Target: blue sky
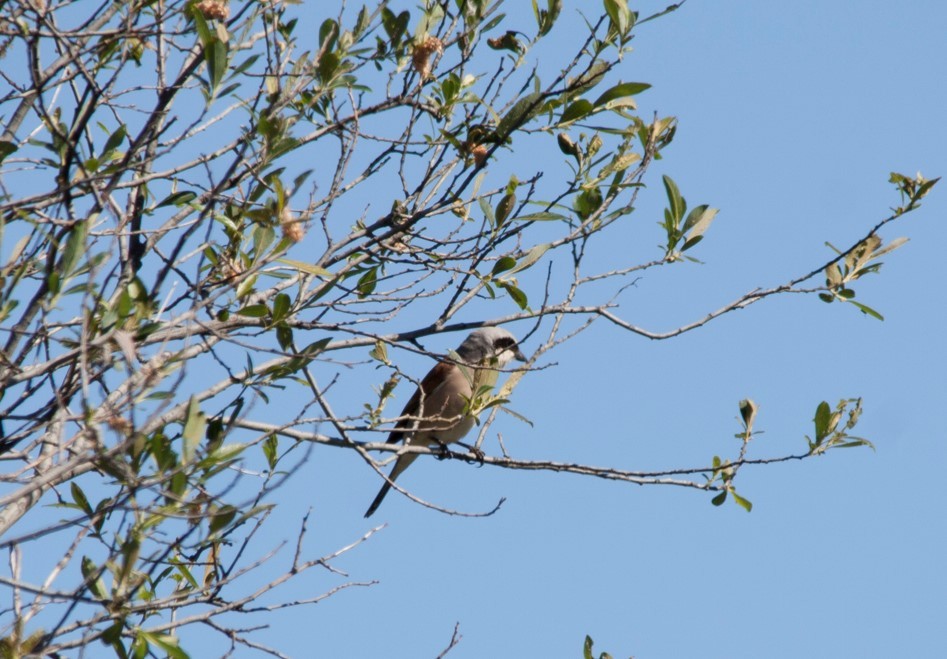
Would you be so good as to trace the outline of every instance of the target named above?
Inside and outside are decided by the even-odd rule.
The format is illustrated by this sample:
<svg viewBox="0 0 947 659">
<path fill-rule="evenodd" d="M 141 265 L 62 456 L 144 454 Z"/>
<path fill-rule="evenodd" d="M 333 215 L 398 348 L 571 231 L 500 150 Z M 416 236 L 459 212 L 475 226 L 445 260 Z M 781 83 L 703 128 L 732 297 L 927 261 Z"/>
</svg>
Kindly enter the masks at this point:
<svg viewBox="0 0 947 659">
<path fill-rule="evenodd" d="M 273 615 L 271 636 L 293 656 L 434 657 L 447 645 L 456 622 L 463 637 L 450 658 L 579 656 L 585 633 L 617 658 L 938 657 L 947 646 L 943 472 L 947 451 L 942 419 L 945 392 L 944 295 L 945 190 L 935 189 L 921 210 L 885 231 L 885 240 L 907 235 L 911 242 L 887 258 L 881 276 L 862 280 L 858 297 L 886 315 L 884 323 L 807 296 L 773 299 L 666 343 L 632 339 L 615 328 L 599 324 L 554 356 L 558 366 L 533 374 L 518 387 L 512 407 L 535 421 L 533 429 L 503 417 L 493 428 L 516 455 L 645 468 L 706 464 L 711 455 L 735 447 L 737 401 L 750 396 L 760 405 L 754 456 L 777 455 L 802 449 L 817 402 L 863 395 L 866 412 L 857 430 L 878 448 L 834 452 L 820 459 L 748 470 L 740 474 L 740 491 L 755 503 L 750 515 L 733 504 L 714 509 L 706 494 L 669 488 L 632 486 L 580 478 L 420 461 L 403 479 L 418 495 L 461 509 L 485 509 L 507 496 L 502 511 L 487 519 L 448 518 L 393 495 L 369 524 L 360 515 L 378 487 L 377 478 L 347 452 L 319 449 L 283 496 L 314 508 L 309 550 L 325 554 L 384 522 L 388 526 L 337 563 L 354 581 L 379 580 L 375 587 L 346 591 L 313 608 Z M 654 84 L 639 100 L 643 117 L 655 111 L 680 118 L 678 137 L 652 175 L 637 212 L 657 218 L 664 201 L 659 174 L 672 174 L 691 204 L 708 203 L 722 210 L 697 255 L 705 262 L 649 274 L 622 298 L 622 315 L 650 329 L 665 330 L 698 317 L 756 287 L 776 285 L 827 260 L 826 240 L 838 245 L 855 240 L 899 202 L 888 173 L 947 174 L 947 129 L 944 122 L 947 6 L 936 2 L 782 3 L 691 2 L 676 13 L 641 28 L 619 77 Z M 327 575 L 295 584 L 301 597 L 341 582 Z M 667 3 L 650 1 L 636 6 L 644 15 Z M 565 40 L 569 24 L 563 19 L 551 37 Z M 649 242 L 614 249 L 652 249 L 659 237 Z M 293 537 L 291 510 L 285 510 L 287 539 Z M 567 6 L 563 18 L 576 23 L 575 9 Z M 438 349 L 454 348 L 451 336 Z"/>
<path fill-rule="evenodd" d="M 293 656 L 435 657 L 447 646 L 456 623 L 463 638 L 448 657 L 578 657 L 586 633 L 617 659 L 859 657 L 940 657 L 947 646 L 943 470 L 947 465 L 947 439 L 939 413 L 947 393 L 944 295 L 947 185 L 942 185 L 912 214 L 884 230 L 885 241 L 906 235 L 911 242 L 886 258 L 881 274 L 858 282 L 858 298 L 886 315 L 881 323 L 851 308 L 802 296 L 773 298 L 669 341 L 651 342 L 600 322 L 552 355 L 516 389 L 511 407 L 535 422 L 532 428 L 502 414 L 491 428 L 485 449 L 496 452 L 496 433 L 516 457 L 568 461 L 638 470 L 706 466 L 714 454 L 737 454 L 738 401 L 752 397 L 760 407 L 750 458 L 800 453 L 818 401 L 863 396 L 865 411 L 856 432 L 877 446 L 740 472 L 738 490 L 755 504 L 751 514 L 730 503 L 715 509 L 707 493 L 671 487 L 642 487 L 559 474 L 515 471 L 422 459 L 398 482 L 426 500 L 461 510 L 486 511 L 505 496 L 502 510 L 487 519 L 450 518 L 392 494 L 371 521 L 361 516 L 381 483 L 354 452 L 315 447 L 300 472 L 276 493 L 279 508 L 248 556 L 290 542 L 266 574 L 288 564 L 302 515 L 311 509 L 305 556 L 327 555 L 383 525 L 370 539 L 332 563 L 349 575 L 306 572 L 264 603 L 312 597 L 348 581 L 378 583 L 338 593 L 317 605 L 275 611 L 258 639 Z M 681 11 L 641 27 L 615 80 L 649 82 L 654 87 L 638 97 L 640 114 L 679 117 L 678 136 L 652 170 L 625 234 L 621 229 L 594 255 L 600 270 L 659 257 L 657 223 L 665 203 L 660 174 L 672 175 L 692 207 L 705 202 L 721 211 L 695 254 L 704 264 L 681 264 L 647 273 L 621 297 L 621 317 L 650 330 L 665 331 L 697 319 L 757 287 L 776 286 L 829 260 L 827 241 L 843 247 L 857 240 L 899 202 L 888 173 L 947 175 L 947 129 L 944 122 L 947 6 L 939 2 L 690 2 Z M 573 48 L 580 21 L 573 2 L 569 1 L 540 56 L 550 78 Z M 366 368 L 340 382 L 335 407 L 356 412 L 387 373 Z M 491 171 L 531 172 L 544 166 L 543 154 L 524 150 L 499 152 Z M 253 408 L 251 418 L 278 419 L 307 395 L 301 387 Z M 507 28 L 534 30 L 528 2 L 509 0 Z M 432 365 L 426 357 L 392 349 L 392 358 L 418 378 Z M 439 353 L 455 348 L 461 336 L 427 338 L 424 346 Z M 634 6 L 645 16 L 669 4 L 664 0 Z M 201 640 L 186 630 L 184 645 L 199 654 Z M 402 386 L 391 411 L 410 395 Z M 386 197 L 370 211 L 391 207 Z M 340 211 L 339 227 L 352 219 Z"/>
</svg>

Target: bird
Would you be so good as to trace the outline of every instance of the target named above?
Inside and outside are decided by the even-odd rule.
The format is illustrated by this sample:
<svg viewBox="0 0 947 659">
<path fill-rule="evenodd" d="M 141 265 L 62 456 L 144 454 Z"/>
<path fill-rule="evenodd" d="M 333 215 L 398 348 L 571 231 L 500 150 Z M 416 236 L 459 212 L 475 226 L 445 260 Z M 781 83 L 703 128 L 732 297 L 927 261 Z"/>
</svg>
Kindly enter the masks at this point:
<svg viewBox="0 0 947 659">
<path fill-rule="evenodd" d="M 527 361 L 512 333 L 501 327 L 482 327 L 470 333 L 457 349 L 455 359 L 443 359 L 425 376 L 400 415 L 400 420 L 387 439 L 388 444 L 405 441 L 406 445 L 427 447 L 436 444 L 443 446 L 460 441 L 472 428 L 476 420 L 469 412 L 470 402 L 496 383 L 500 370 L 512 360 Z M 367 519 L 375 512 L 391 488 L 391 484 L 417 457 L 418 453 L 406 453 L 398 457 L 390 474 L 364 515 Z"/>
</svg>

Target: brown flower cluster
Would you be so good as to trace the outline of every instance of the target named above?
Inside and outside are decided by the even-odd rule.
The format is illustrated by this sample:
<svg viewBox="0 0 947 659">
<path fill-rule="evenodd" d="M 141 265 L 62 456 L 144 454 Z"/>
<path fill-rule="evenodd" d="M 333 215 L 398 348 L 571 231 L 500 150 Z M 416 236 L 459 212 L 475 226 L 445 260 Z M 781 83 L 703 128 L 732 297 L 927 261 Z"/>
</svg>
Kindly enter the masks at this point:
<svg viewBox="0 0 947 659">
<path fill-rule="evenodd" d="M 483 167 L 487 160 L 488 150 L 486 146 L 482 144 L 472 144 L 468 146 L 468 151 L 473 158 L 476 166 L 478 167 Z"/>
<path fill-rule="evenodd" d="M 280 216 L 280 223 L 283 236 L 295 243 L 301 242 L 305 235 L 305 231 L 300 220 L 294 218 L 292 213 L 288 208 L 284 208 Z"/>
<path fill-rule="evenodd" d="M 439 53 L 443 52 L 443 42 L 436 37 L 429 37 L 414 46 L 412 57 L 413 67 L 420 74 L 423 80 L 431 74 L 431 65 L 430 58 L 435 52 Z"/>
<path fill-rule="evenodd" d="M 229 8 L 228 3 L 224 0 L 202 0 L 193 6 L 205 19 L 211 19 L 226 20 L 229 16 Z"/>
</svg>

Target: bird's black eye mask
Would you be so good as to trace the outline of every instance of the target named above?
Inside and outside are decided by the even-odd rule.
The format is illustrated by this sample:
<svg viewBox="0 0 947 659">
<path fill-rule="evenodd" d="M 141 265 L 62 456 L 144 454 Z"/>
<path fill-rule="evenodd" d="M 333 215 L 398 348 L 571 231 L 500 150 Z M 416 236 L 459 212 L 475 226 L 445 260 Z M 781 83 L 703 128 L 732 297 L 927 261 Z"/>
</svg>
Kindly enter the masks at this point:
<svg viewBox="0 0 947 659">
<path fill-rule="evenodd" d="M 509 337 L 499 337 L 494 342 L 494 348 L 497 352 L 501 352 L 507 349 L 515 349 L 516 345 L 517 345 L 515 340 Z"/>
</svg>

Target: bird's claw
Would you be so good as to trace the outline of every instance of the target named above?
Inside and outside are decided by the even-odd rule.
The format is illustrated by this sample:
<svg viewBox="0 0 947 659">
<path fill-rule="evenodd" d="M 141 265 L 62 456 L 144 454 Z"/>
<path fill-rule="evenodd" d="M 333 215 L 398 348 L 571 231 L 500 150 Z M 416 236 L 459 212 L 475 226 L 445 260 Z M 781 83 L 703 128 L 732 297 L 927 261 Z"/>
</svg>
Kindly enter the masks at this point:
<svg viewBox="0 0 947 659">
<path fill-rule="evenodd" d="M 450 451 L 447 445 L 439 439 L 435 438 L 437 449 L 435 453 L 435 458 L 439 460 L 444 460 L 450 458 Z"/>
<path fill-rule="evenodd" d="M 479 447 L 466 444 L 462 442 L 458 442 L 476 457 L 465 457 L 464 459 L 467 464 L 471 464 L 478 463 L 481 468 L 484 464 L 485 454 Z"/>
</svg>

